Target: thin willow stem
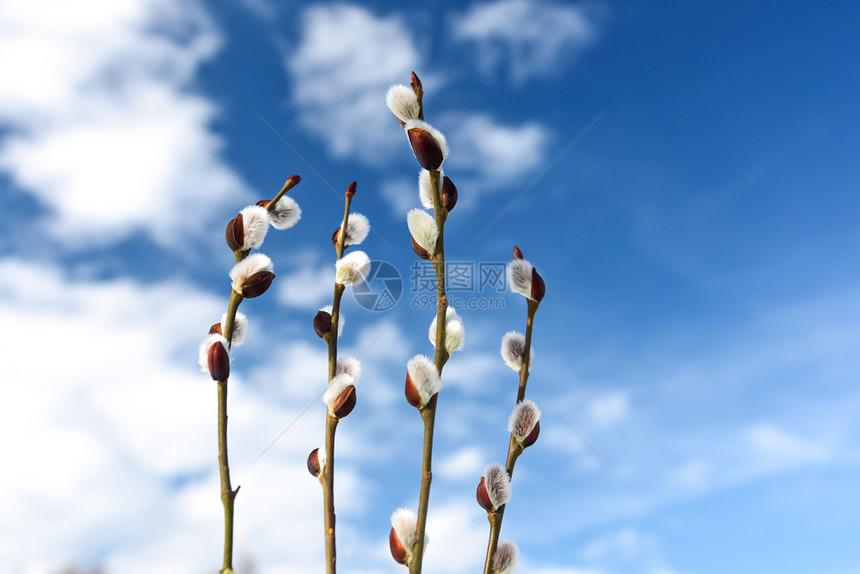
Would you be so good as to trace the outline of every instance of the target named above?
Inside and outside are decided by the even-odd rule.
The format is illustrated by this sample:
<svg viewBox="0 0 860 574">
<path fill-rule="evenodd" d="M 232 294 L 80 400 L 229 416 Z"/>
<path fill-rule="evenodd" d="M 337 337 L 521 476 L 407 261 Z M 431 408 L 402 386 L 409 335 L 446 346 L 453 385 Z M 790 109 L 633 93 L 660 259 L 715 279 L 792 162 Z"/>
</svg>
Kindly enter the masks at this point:
<svg viewBox="0 0 860 574">
<path fill-rule="evenodd" d="M 227 408 L 228 380 L 217 381 L 218 393 L 218 440 L 219 450 L 218 455 L 221 486 L 221 498 L 224 509 L 224 543 L 223 564 L 220 574 L 233 574 L 232 561 L 233 556 L 234 508 L 235 498 L 240 488 L 232 489 L 228 456 L 227 429 Z M 222 335 L 227 341 L 228 347 L 232 349 L 232 342 L 237 311 L 244 298 L 241 294 L 231 289 L 226 316 L 222 328 Z M 300 181 L 297 175 L 287 180 L 282 188 L 275 196 L 268 206 L 273 207 L 277 201 Z M 236 264 L 248 256 L 249 250 L 234 251 L 234 257 Z"/>
<path fill-rule="evenodd" d="M 327 574 L 336 574 L 336 519 L 334 501 L 334 485 L 335 435 L 338 422 L 338 418 L 327 413 L 325 429 L 325 440 L 326 464 L 319 478 L 323 491 L 325 554 L 326 570 Z M 328 377 L 329 383 L 334 377 L 336 372 L 337 358 L 337 346 L 340 305 L 345 285 L 335 282 L 332 306 L 331 319 L 331 330 L 325 337 L 328 347 Z M 343 221 L 336 247 L 337 260 L 342 259 L 345 246 L 349 213 L 353 194 L 347 192 L 345 196 L 345 205 Z"/>
<path fill-rule="evenodd" d="M 445 258 L 444 245 L 444 226 L 448 213 L 441 201 L 440 171 L 430 171 L 430 179 L 433 190 L 434 216 L 439 233 L 434 253 L 431 259 L 434 267 L 437 287 L 437 306 L 434 363 L 440 375 L 449 357 L 445 344 L 445 328 L 448 303 L 446 295 Z M 422 456 L 422 467 L 417 522 L 416 539 L 409 568 L 410 574 L 420 574 L 422 568 L 430 489 L 432 480 L 432 462 L 433 442 L 438 394 L 433 396 L 421 413 L 424 424 L 424 432 Z"/>
<path fill-rule="evenodd" d="M 526 328 L 523 358 L 519 373 L 519 382 L 517 398 L 517 403 L 524 401 L 530 368 L 531 345 L 534 317 L 539 306 L 537 301 L 528 298 L 527 324 Z M 484 569 L 482 574 L 492 574 L 494 557 L 497 550 L 506 504 L 501 506 L 493 512 L 488 513 L 488 520 L 490 524 L 490 531 Z M 517 460 L 523 451 L 523 447 L 511 433 L 506 461 L 506 472 L 512 480 L 515 465 Z"/>
<path fill-rule="evenodd" d="M 221 485 L 221 498 L 224 511 L 224 549 L 222 574 L 232 573 L 234 514 L 234 500 L 240 488 L 232 489 L 228 456 L 227 433 L 227 402 L 228 380 L 217 381 L 218 393 L 218 438 L 219 452 L 218 456 Z M 239 306 L 243 299 L 242 295 L 231 290 L 227 311 L 222 334 L 230 345 L 233 335 L 236 314 Z"/>
<path fill-rule="evenodd" d="M 290 190 L 297 185 L 300 180 L 296 175 L 289 177 L 285 183 L 282 188 L 273 198 L 267 205 L 266 209 L 271 212 L 274 208 L 280 198 L 284 195 Z"/>
</svg>

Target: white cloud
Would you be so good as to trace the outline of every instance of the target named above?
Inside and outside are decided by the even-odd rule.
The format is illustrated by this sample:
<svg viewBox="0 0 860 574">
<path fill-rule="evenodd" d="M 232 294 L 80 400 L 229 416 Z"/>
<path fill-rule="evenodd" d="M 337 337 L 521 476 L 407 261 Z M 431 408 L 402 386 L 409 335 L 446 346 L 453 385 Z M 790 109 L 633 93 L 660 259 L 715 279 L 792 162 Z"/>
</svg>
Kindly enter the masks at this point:
<svg viewBox="0 0 860 574">
<path fill-rule="evenodd" d="M 361 7 L 347 4 L 311 7 L 304 12 L 301 38 L 295 50 L 286 55 L 286 67 L 290 77 L 292 99 L 299 113 L 298 120 L 305 129 L 326 143 L 331 155 L 379 165 L 397 155 L 406 158 L 411 155 L 406 139 L 384 102 L 385 91 L 394 83 L 408 83 L 410 71 L 414 69 L 420 73 L 427 95 L 439 89 L 444 81 L 442 74 L 422 70 L 422 58 L 406 22 L 399 16 L 380 17 Z M 451 178 L 473 191 L 462 198 L 466 207 L 474 202 L 474 192 L 520 183 L 513 180 L 545 165 L 550 132 L 538 123 L 504 124 L 485 113 L 472 114 L 462 109 L 438 117 L 438 123 L 453 149 L 445 167 L 452 166 Z M 385 183 L 381 191 L 398 215 L 417 203 L 414 196 L 416 185 L 403 178 Z"/>
<path fill-rule="evenodd" d="M 477 64 L 484 74 L 489 74 L 499 67 L 507 67 L 513 84 L 520 84 L 534 77 L 546 77 L 557 73 L 597 40 L 598 32 L 594 7 L 564 5 L 534 0 L 500 0 L 473 5 L 463 14 L 452 19 L 452 32 L 454 37 L 463 42 L 476 44 Z"/>
<path fill-rule="evenodd" d="M 387 180 L 381 186 L 380 191 L 381 195 L 386 199 L 391 211 L 393 215 L 404 218 L 408 211 L 413 208 L 418 207 L 419 204 L 417 176 L 414 181 L 405 179 Z"/>
<path fill-rule="evenodd" d="M 528 122 L 517 126 L 505 125 L 484 114 L 452 114 L 444 118 L 442 123 L 451 151 L 445 164 L 446 168 L 450 167 L 450 175 L 455 184 L 459 181 L 458 174 L 465 171 L 467 177 L 476 179 L 475 183 L 485 190 L 503 183 L 510 184 L 512 179 L 520 178 L 546 165 L 546 149 L 550 139 L 549 130 L 534 122 Z"/>
<path fill-rule="evenodd" d="M 442 459 L 437 465 L 437 469 L 436 474 L 443 478 L 450 480 L 473 480 L 477 483 L 486 464 L 488 463 L 487 456 L 481 448 L 472 446 L 461 449 Z"/>
<path fill-rule="evenodd" d="M 278 283 L 278 300 L 285 305 L 298 308 L 317 308 L 326 304 L 331 304 L 335 279 L 334 261 L 330 265 L 316 266 L 306 265 L 291 273 Z"/>
<path fill-rule="evenodd" d="M 826 461 L 831 455 L 828 447 L 807 441 L 792 435 L 777 426 L 770 424 L 758 424 L 747 430 L 747 439 L 752 447 L 762 456 L 769 461 L 783 465 L 807 464 Z"/>
<path fill-rule="evenodd" d="M 695 491 L 702 490 L 709 486 L 714 477 L 715 470 L 713 462 L 705 458 L 697 457 L 682 464 L 677 470 L 670 474 L 669 482 L 673 485 L 686 489 Z"/>
<path fill-rule="evenodd" d="M 74 281 L 50 266 L 0 259 L 0 325 L 0 345 L 4 350 L 4 380 L 9 382 L 6 400 L 0 402 L 0 451 L 5 470 L 0 480 L 8 505 L 0 519 L 0 571 L 53 572 L 76 560 L 82 565 L 97 559 L 111 572 L 192 572 L 217 566 L 221 516 L 215 442 L 215 386 L 195 363 L 196 346 L 209 325 L 220 316 L 226 301 L 178 281 L 145 286 L 128 280 Z M 298 343 L 283 360 L 299 362 L 290 366 L 289 389 L 255 383 L 243 364 L 246 347 L 236 349 L 230 395 L 230 451 L 234 482 L 243 486 L 237 501 L 237 546 L 273 565 L 289 562 L 302 572 L 317 571 L 320 564 L 319 485 L 307 475 L 303 459 L 319 440 L 322 414 L 300 417 L 301 410 L 315 380 L 306 370 L 315 363 L 324 374 L 325 358 Z M 355 493 L 368 491 L 350 465 L 340 465 L 338 483 L 344 517 L 354 516 L 362 498 Z M 298 419 L 287 440 L 280 441 L 268 455 L 252 466 L 252 461 L 288 422 Z M 286 407 L 278 400 L 286 394 L 299 399 Z M 275 371 L 265 367 L 249 371 L 254 376 Z"/>
<path fill-rule="evenodd" d="M 195 3 L 176 4 L 165 0 L 90 1 L 86 6 L 51 0 L 16 0 L 0 5 L 0 109 L 0 125 L 7 130 L 0 142 L 0 170 L 6 171 L 16 185 L 36 197 L 47 210 L 48 233 L 76 246 L 119 239 L 142 229 L 162 244 L 174 246 L 182 235 L 201 230 L 228 197 L 233 204 L 247 192 L 245 185 L 219 158 L 223 141 L 209 127 L 217 112 L 210 102 L 192 92 L 192 81 L 197 68 L 216 53 L 221 39 L 206 13 Z"/>
<path fill-rule="evenodd" d="M 407 147 L 406 140 L 395 119 L 385 105 L 385 93 L 392 83 L 408 83 L 411 70 L 420 71 L 422 59 L 402 19 L 396 16 L 378 17 L 362 7 L 346 4 L 309 7 L 303 14 L 302 36 L 296 49 L 286 56 L 286 66 L 291 78 L 293 100 L 299 112 L 299 121 L 305 129 L 325 142 L 335 157 L 350 157 L 372 163 L 384 162 L 398 146 Z"/>
<path fill-rule="evenodd" d="M 588 406 L 590 422 L 596 428 L 603 430 L 610 429 L 622 422 L 629 416 L 629 397 L 628 393 L 621 391 L 613 391 L 593 398 Z"/>
</svg>

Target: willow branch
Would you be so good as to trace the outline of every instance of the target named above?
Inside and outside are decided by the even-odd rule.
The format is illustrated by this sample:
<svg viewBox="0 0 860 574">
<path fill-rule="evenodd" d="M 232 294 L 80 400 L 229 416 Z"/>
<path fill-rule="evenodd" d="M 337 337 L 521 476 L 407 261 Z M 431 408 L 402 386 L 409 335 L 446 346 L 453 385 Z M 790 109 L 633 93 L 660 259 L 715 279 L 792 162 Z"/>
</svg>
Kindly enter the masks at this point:
<svg viewBox="0 0 860 574">
<path fill-rule="evenodd" d="M 339 418 L 327 413 L 325 429 L 325 440 L 326 464 L 319 478 L 323 491 L 324 519 L 325 552 L 326 570 L 327 574 L 336 574 L 336 519 L 334 501 L 334 486 L 335 434 Z M 331 319 L 331 330 L 325 337 L 328 347 L 328 377 L 329 383 L 334 377 L 336 372 L 339 313 L 340 305 L 345 285 L 335 282 L 332 306 Z M 341 259 L 344 251 L 352 194 L 347 191 L 346 195 L 343 221 L 336 246 L 337 261 Z"/>
<path fill-rule="evenodd" d="M 522 364 L 519 371 L 519 382 L 517 398 L 517 403 L 524 401 L 531 363 L 531 345 L 534 317 L 540 303 L 532 299 L 528 299 L 528 308 L 524 350 Z M 490 524 L 490 531 L 484 569 L 483 574 L 492 574 L 494 558 L 497 548 L 506 505 L 500 506 L 496 511 L 488 513 L 488 520 Z M 511 480 L 516 462 L 523 451 L 523 447 L 511 433 L 505 468 Z"/>
<path fill-rule="evenodd" d="M 437 305 L 434 363 L 440 375 L 449 357 L 445 344 L 445 332 L 447 308 L 444 242 L 444 225 L 447 218 L 447 209 L 443 206 L 441 198 L 441 175 L 439 171 L 431 171 L 430 176 L 433 192 L 434 216 L 439 233 L 432 261 L 436 277 Z M 424 425 L 424 432 L 422 458 L 422 467 L 417 520 L 416 540 L 412 554 L 412 560 L 409 566 L 410 574 L 420 574 L 422 567 L 426 526 L 432 477 L 432 457 L 436 410 L 438 394 L 435 394 L 421 412 Z"/>
</svg>

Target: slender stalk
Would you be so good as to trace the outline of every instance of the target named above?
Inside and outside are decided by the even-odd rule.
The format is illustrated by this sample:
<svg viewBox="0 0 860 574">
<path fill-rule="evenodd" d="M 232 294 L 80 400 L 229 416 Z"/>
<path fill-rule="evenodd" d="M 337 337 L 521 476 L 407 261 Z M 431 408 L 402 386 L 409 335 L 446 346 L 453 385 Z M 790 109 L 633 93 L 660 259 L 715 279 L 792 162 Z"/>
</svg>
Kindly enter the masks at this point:
<svg viewBox="0 0 860 574">
<path fill-rule="evenodd" d="M 228 457 L 227 430 L 227 408 L 228 380 L 217 381 L 218 393 L 218 440 L 219 450 L 218 455 L 221 486 L 221 498 L 224 509 L 224 545 L 223 566 L 220 574 L 233 574 L 232 562 L 233 552 L 234 508 L 235 498 L 240 488 L 232 489 Z M 232 347 L 232 343 L 236 314 L 240 305 L 244 298 L 241 294 L 231 289 L 228 303 L 228 307 L 222 330 L 222 334 L 228 342 L 228 347 Z M 279 199 L 299 182 L 298 176 L 293 176 L 287 180 L 282 188 L 269 204 L 272 208 Z M 248 257 L 248 250 L 234 252 L 234 258 L 237 263 Z"/>
<path fill-rule="evenodd" d="M 284 195 L 291 189 L 297 185 L 300 180 L 296 175 L 289 177 L 285 183 L 282 188 L 272 199 L 267 206 L 267 210 L 271 212 L 274 207 L 279 199 Z"/>
<path fill-rule="evenodd" d="M 532 333 L 534 318 L 539 305 L 537 301 L 528 298 L 528 305 L 523 362 L 519 372 L 519 384 L 517 398 L 517 403 L 524 400 L 529 375 Z M 492 574 L 494 558 L 497 548 L 506 505 L 502 505 L 494 512 L 488 513 L 488 520 L 490 524 L 490 530 L 487 552 L 483 574 Z M 516 462 L 523 451 L 523 447 L 511 433 L 506 461 L 506 470 L 510 478 L 512 478 Z"/>
<path fill-rule="evenodd" d="M 434 254 L 431 259 L 434 266 L 437 286 L 437 323 L 435 343 L 434 363 L 440 375 L 449 356 L 445 346 L 445 328 L 447 309 L 444 242 L 444 225 L 447 218 L 447 211 L 441 201 L 440 171 L 430 171 L 430 177 L 433 190 L 434 215 L 439 233 Z M 427 516 L 428 512 L 430 488 L 432 480 L 432 457 L 436 410 L 438 394 L 433 396 L 421 413 L 424 424 L 421 482 L 420 484 L 416 539 L 409 568 L 410 574 L 420 574 L 422 567 Z"/>
<path fill-rule="evenodd" d="M 326 570 L 327 574 L 335 574 L 336 570 L 336 519 L 334 503 L 334 457 L 335 433 L 338 422 L 336 417 L 327 414 L 326 421 L 325 446 L 326 452 L 326 462 L 324 472 L 320 474 L 320 481 L 323 491 Z"/>
<path fill-rule="evenodd" d="M 336 521 L 334 501 L 334 471 L 335 435 L 338 422 L 337 418 L 329 414 L 326 418 L 325 435 L 326 464 L 319 478 L 323 491 L 324 521 L 325 551 L 326 573 L 331 574 L 336 574 Z M 340 305 L 345 285 L 335 282 L 331 316 L 331 330 L 325 337 L 328 347 L 328 378 L 329 382 L 335 377 L 337 358 L 337 340 Z M 345 241 L 352 196 L 348 191 L 345 196 L 345 207 L 343 221 L 336 247 L 337 260 L 342 259 L 345 246 Z"/>
<path fill-rule="evenodd" d="M 224 509 L 225 527 L 223 567 L 220 572 L 224 574 L 232 573 L 234 500 L 239 488 L 233 490 L 231 484 L 227 450 L 227 381 L 217 381 L 218 393 L 218 421 L 219 465 L 221 481 L 221 498 Z"/>
<path fill-rule="evenodd" d="M 228 455 L 227 438 L 227 402 L 228 380 L 217 381 L 218 393 L 218 438 L 219 452 L 218 456 L 221 485 L 221 498 L 224 511 L 224 550 L 222 574 L 232 574 L 233 539 L 234 519 L 234 500 L 240 488 L 233 489 L 231 483 Z M 233 335 L 236 312 L 243 299 L 242 295 L 231 290 L 227 311 L 222 334 L 227 340 L 229 345 Z"/>
</svg>

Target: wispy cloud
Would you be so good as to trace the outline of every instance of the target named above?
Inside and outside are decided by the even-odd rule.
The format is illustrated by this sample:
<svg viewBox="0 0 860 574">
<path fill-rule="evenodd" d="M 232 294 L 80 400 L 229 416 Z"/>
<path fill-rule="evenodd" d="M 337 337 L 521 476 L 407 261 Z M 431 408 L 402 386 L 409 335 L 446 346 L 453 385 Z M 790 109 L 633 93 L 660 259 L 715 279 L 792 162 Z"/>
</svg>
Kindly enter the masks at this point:
<svg viewBox="0 0 860 574">
<path fill-rule="evenodd" d="M 421 71 L 422 58 L 403 19 L 397 16 L 378 16 L 363 7 L 346 3 L 309 7 L 302 16 L 301 36 L 296 47 L 286 56 L 285 64 L 290 76 L 292 99 L 298 113 L 297 121 L 308 131 L 324 142 L 332 155 L 339 158 L 352 157 L 371 163 L 380 163 L 388 159 L 396 146 L 405 146 L 405 139 L 384 103 L 386 91 L 391 84 L 406 80 L 413 69 Z"/>
<path fill-rule="evenodd" d="M 559 4 L 534 0 L 497 0 L 473 5 L 462 14 L 451 19 L 452 32 L 455 39 L 474 45 L 476 49 L 476 64 L 485 75 L 492 75 L 499 68 L 506 69 L 512 83 L 519 84 L 536 77 L 546 77 L 556 74 L 596 41 L 599 34 L 596 6 Z"/>
<path fill-rule="evenodd" d="M 547 160 L 547 146 L 551 139 L 549 130 L 537 122 L 531 121 L 516 125 L 507 125 L 485 114 L 458 113 L 445 116 L 439 124 L 445 128 L 452 152 L 446 164 L 454 174 L 464 172 L 477 180 L 482 189 L 496 187 L 505 183 L 521 183 L 520 178 L 544 166 Z"/>
<path fill-rule="evenodd" d="M 228 196 L 234 201 L 248 191 L 240 178 L 219 159 L 223 140 L 210 128 L 217 109 L 193 90 L 193 78 L 200 65 L 214 56 L 220 44 L 220 34 L 202 8 L 195 3 L 174 4 L 158 0 L 89 1 L 86 8 L 66 3 L 36 0 L 5 2 L 0 10 L 0 126 L 5 132 L 0 140 L 0 166 L 18 187 L 37 198 L 52 222 L 47 231 L 72 246 L 113 241 L 143 230 L 163 245 L 175 245 L 177 237 L 200 230 Z"/>
</svg>

